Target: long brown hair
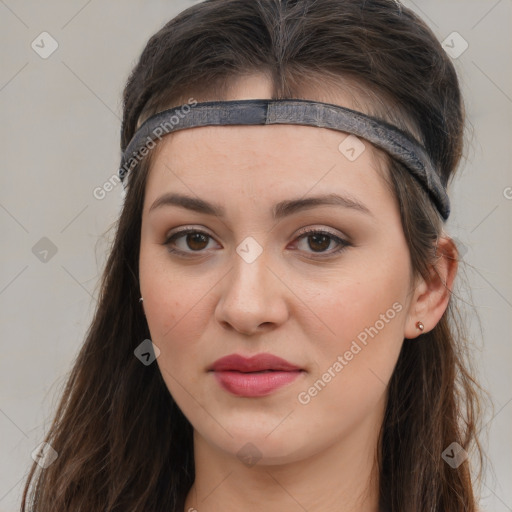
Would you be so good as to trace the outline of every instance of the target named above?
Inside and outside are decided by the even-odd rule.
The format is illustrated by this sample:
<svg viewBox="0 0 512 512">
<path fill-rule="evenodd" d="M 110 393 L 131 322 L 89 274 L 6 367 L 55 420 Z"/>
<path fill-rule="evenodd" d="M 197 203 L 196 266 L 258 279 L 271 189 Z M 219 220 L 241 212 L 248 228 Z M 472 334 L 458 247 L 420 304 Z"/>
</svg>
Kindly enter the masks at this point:
<svg viewBox="0 0 512 512">
<path fill-rule="evenodd" d="M 309 98 L 310 91 L 328 96 L 328 86 L 352 91 L 362 110 L 401 127 L 423 142 L 444 184 L 448 184 L 460 161 L 463 147 L 464 109 L 455 68 L 430 29 L 410 10 L 393 0 L 207 0 L 182 12 L 151 37 L 125 86 L 121 149 L 125 148 L 138 126 L 153 113 L 186 103 L 191 96 L 198 101 L 229 99 L 229 87 L 241 75 L 259 72 L 267 74 L 273 85 L 273 98 Z M 139 301 L 138 265 L 141 222 L 146 177 L 154 154 L 153 150 L 128 177 L 127 195 L 101 282 L 97 309 L 71 373 L 46 440 L 58 453 L 58 458 L 44 470 L 33 464 L 23 495 L 22 511 L 53 512 L 182 511 L 186 495 L 194 480 L 192 427 L 171 397 L 156 364 L 143 367 L 133 350 L 150 335 Z M 483 460 L 476 432 L 479 418 L 479 389 L 472 376 L 463 322 L 458 318 L 453 294 L 446 312 L 435 328 L 415 342 L 405 341 L 389 385 L 388 401 L 380 436 L 379 467 L 380 507 L 395 512 L 475 512 L 476 506 L 468 461 L 453 469 L 440 455 L 453 441 L 469 452 L 473 446 L 477 462 Z M 390 187 L 397 199 L 414 273 L 427 277 L 437 257 L 436 244 L 444 225 L 425 192 L 402 166 L 388 158 Z"/>
</svg>

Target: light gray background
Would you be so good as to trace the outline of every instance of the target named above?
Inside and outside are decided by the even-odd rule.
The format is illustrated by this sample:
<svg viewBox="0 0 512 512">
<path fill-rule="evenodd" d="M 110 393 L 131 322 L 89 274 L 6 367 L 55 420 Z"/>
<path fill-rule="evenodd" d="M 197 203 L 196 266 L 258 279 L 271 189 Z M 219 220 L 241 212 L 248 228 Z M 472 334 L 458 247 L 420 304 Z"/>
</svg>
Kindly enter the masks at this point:
<svg viewBox="0 0 512 512">
<path fill-rule="evenodd" d="M 93 314 L 98 281 L 105 259 L 109 236 L 102 236 L 117 217 L 121 203 L 120 185 L 99 201 L 92 192 L 112 176 L 119 162 L 119 139 L 122 89 L 129 72 L 151 34 L 193 1 L 181 0 L 45 1 L 0 0 L 1 65 L 0 72 L 1 142 L 0 222 L 2 242 L 0 284 L 1 346 L 0 381 L 0 512 L 17 511 L 23 483 L 32 459 L 30 454 L 42 440 L 69 369 Z M 476 305 L 484 336 L 475 355 L 483 383 L 492 394 L 496 410 L 487 412 L 488 450 L 494 469 L 486 471 L 481 508 L 493 512 L 512 511 L 512 414 L 511 355 L 512 279 L 510 270 L 512 195 L 511 151 L 512 111 L 511 55 L 512 43 L 511 0 L 417 0 L 403 2 L 425 19 L 442 42 L 456 30 L 470 46 L 454 61 L 460 77 L 468 110 L 469 143 L 459 176 L 452 188 L 453 215 L 448 224 L 448 232 L 460 240 L 464 255 L 463 271 L 471 284 L 472 298 L 465 297 Z M 45 30 L 58 42 L 58 50 L 43 60 L 30 45 Z M 43 263 L 31 249 L 44 236 L 57 247 L 57 253 Z M 479 325 L 472 321 L 472 329 L 478 341 Z"/>
</svg>

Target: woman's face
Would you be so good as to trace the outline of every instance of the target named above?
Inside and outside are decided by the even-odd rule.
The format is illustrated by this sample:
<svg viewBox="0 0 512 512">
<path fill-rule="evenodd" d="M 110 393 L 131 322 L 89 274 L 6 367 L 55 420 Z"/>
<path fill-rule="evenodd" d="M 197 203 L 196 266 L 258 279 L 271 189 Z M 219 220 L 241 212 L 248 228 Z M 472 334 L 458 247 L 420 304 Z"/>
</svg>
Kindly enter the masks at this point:
<svg viewBox="0 0 512 512">
<path fill-rule="evenodd" d="M 161 350 L 157 362 L 170 393 L 194 428 L 196 437 L 218 453 L 271 465 L 301 460 L 337 446 L 348 445 L 355 452 L 369 449 L 382 421 L 387 386 L 406 333 L 411 292 L 409 255 L 396 202 L 378 170 L 378 152 L 368 143 L 332 130 L 305 126 L 275 125 L 271 126 L 203 127 L 181 131 L 162 139 L 148 178 L 143 211 L 140 254 L 140 280 L 145 312 L 153 343 Z M 232 99 L 265 97 L 259 90 Z M 286 361 L 288 365 L 273 360 L 269 354 Z M 241 356 L 219 361 L 229 355 Z"/>
</svg>

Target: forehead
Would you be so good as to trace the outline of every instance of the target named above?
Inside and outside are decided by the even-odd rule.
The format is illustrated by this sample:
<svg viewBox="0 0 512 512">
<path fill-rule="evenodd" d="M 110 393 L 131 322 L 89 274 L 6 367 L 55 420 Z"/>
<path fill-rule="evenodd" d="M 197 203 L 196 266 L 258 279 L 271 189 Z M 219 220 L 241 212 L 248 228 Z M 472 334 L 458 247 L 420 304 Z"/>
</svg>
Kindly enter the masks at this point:
<svg viewBox="0 0 512 512">
<path fill-rule="evenodd" d="M 159 143 L 150 168 L 146 189 L 149 196 L 165 187 L 173 187 L 181 180 L 203 187 L 225 188 L 226 186 L 253 189 L 260 189 L 281 183 L 291 186 L 305 187 L 303 194 L 315 183 L 323 182 L 325 186 L 357 184 L 368 187 L 375 181 L 381 181 L 386 171 L 386 161 L 383 153 L 367 142 L 347 133 L 323 128 L 282 124 L 266 126 L 211 126 L 192 128 L 176 132 L 163 138 Z"/>
</svg>

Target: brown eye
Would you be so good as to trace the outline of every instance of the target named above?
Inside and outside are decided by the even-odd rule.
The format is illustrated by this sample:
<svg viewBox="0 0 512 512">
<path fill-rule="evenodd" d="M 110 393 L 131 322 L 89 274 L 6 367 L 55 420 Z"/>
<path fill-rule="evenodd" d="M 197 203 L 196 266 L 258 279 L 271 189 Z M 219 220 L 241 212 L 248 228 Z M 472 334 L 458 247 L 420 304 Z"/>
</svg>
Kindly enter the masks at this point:
<svg viewBox="0 0 512 512">
<path fill-rule="evenodd" d="M 189 229 L 180 231 L 170 236 L 164 243 L 170 252 L 184 254 L 190 254 L 194 252 L 201 252 L 208 247 L 209 242 L 213 240 L 211 236 L 204 232 L 196 230 Z"/>
<path fill-rule="evenodd" d="M 313 235 L 309 235 L 307 238 L 309 242 L 308 244 L 310 248 L 316 252 L 321 252 L 329 248 L 330 243 L 332 238 L 329 236 L 321 234 L 315 234 Z"/>
<path fill-rule="evenodd" d="M 190 233 L 186 235 L 186 243 L 189 248 L 193 250 L 200 250 L 205 248 L 208 243 L 208 237 L 201 233 Z"/>
<path fill-rule="evenodd" d="M 309 229 L 302 232 L 299 237 L 298 248 L 307 253 L 319 254 L 318 257 L 327 257 L 338 253 L 351 245 L 349 242 L 332 233 L 316 229 L 316 230 Z M 304 242 L 301 247 L 301 242 Z"/>
</svg>

